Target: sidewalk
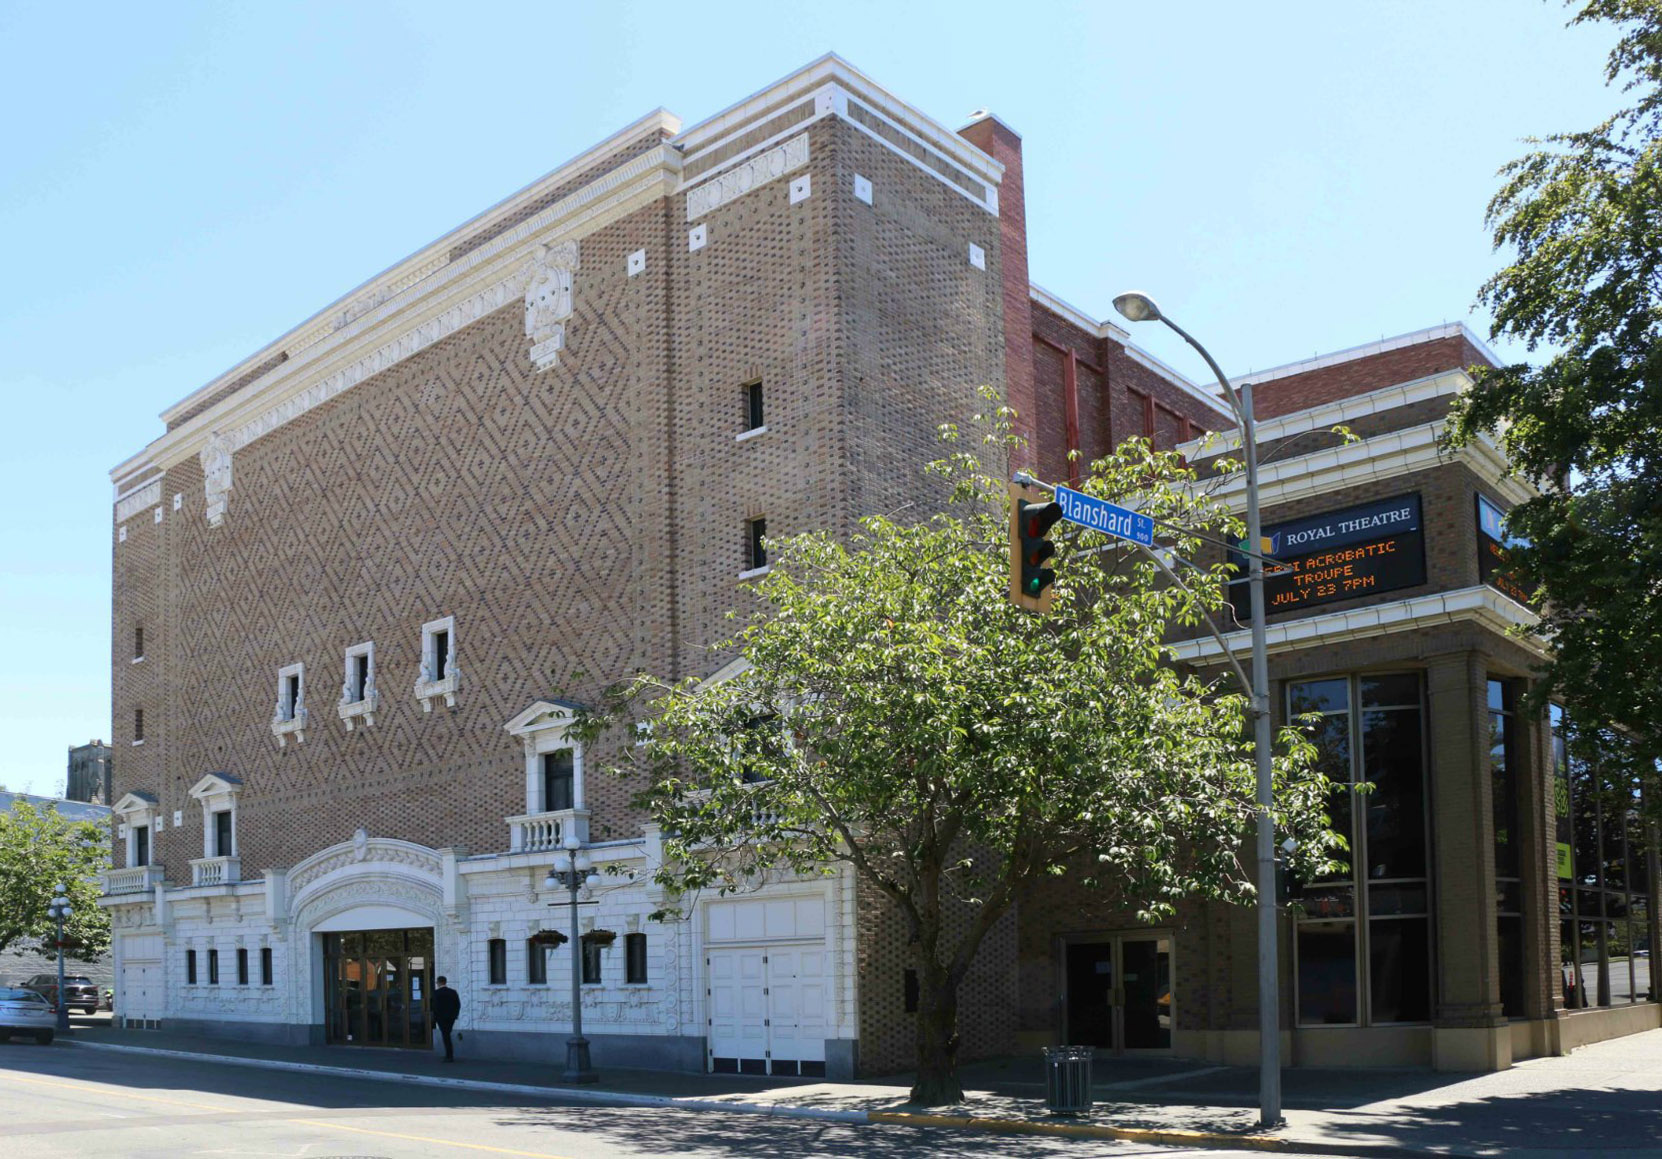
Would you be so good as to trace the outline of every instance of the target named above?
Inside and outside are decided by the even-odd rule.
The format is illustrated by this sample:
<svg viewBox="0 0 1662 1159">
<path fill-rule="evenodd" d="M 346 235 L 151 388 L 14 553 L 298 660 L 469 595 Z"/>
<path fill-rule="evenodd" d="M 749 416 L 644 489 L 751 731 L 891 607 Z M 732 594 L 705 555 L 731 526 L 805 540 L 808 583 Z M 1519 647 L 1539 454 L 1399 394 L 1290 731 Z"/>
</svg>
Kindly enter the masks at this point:
<svg viewBox="0 0 1662 1159">
<path fill-rule="evenodd" d="M 1044 1109 L 1043 1072 L 1037 1059 L 1002 1059 L 965 1065 L 966 1100 L 957 1107 L 924 1109 L 907 1104 L 907 1077 L 849 1082 L 601 1068 L 600 1084 L 574 1087 L 559 1083 L 560 1062 L 508 1062 L 467 1059 L 452 1067 L 427 1052 L 311 1047 L 275 1047 L 163 1032 L 84 1028 L 71 1040 L 77 1047 L 179 1053 L 225 1064 L 335 1073 L 361 1078 L 499 1092 L 507 1097 L 720 1110 L 808 1118 L 1060 1134 L 1187 1146 L 1351 1155 L 1466 1155 L 1569 1150 L 1662 1154 L 1662 1030 L 1593 1045 L 1564 1058 L 1530 1060 L 1499 1074 L 1441 1075 L 1422 1070 L 1290 1069 L 1283 1074 L 1287 1125 L 1267 1136 L 1256 1132 L 1257 1075 L 1255 1070 L 1166 1060 L 1107 1060 L 1096 1067 L 1094 1113 L 1071 1120 L 1049 1116 Z"/>
</svg>

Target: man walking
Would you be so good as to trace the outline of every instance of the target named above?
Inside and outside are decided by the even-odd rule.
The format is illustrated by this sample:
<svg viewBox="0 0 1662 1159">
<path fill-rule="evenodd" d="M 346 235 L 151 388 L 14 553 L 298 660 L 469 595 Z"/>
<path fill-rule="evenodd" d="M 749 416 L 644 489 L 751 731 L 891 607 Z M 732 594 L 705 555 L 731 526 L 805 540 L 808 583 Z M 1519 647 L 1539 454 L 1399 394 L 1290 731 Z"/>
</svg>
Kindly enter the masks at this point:
<svg viewBox="0 0 1662 1159">
<path fill-rule="evenodd" d="M 432 1004 L 435 1021 L 441 1032 L 445 1050 L 445 1063 L 454 1062 L 452 1030 L 460 1012 L 460 1001 L 458 993 L 448 986 L 446 977 L 440 975 L 437 979 L 437 989 L 433 992 Z"/>
</svg>

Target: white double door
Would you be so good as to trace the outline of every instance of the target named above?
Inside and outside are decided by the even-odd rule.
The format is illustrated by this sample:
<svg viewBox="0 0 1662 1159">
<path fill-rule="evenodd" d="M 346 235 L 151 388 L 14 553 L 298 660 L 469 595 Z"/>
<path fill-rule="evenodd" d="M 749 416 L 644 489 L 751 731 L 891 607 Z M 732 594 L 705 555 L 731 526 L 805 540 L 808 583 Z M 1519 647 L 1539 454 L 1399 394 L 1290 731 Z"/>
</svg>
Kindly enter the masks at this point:
<svg viewBox="0 0 1662 1159">
<path fill-rule="evenodd" d="M 159 1020 L 164 1017 L 166 992 L 162 956 L 162 938 L 158 935 L 138 935 L 125 938 L 118 982 L 118 1000 L 115 1013 L 117 1017 L 139 1023 Z"/>
<path fill-rule="evenodd" d="M 824 943 L 809 946 L 732 947 L 707 951 L 708 1051 L 710 1069 L 714 1072 L 824 1076 L 828 976 Z"/>
</svg>

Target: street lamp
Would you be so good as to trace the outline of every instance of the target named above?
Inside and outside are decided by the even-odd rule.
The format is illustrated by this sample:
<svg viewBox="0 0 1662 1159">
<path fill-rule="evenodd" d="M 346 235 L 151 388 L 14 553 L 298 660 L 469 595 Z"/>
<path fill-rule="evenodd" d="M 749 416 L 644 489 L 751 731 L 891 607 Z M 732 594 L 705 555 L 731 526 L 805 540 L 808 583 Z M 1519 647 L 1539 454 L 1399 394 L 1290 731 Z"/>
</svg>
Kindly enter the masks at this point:
<svg viewBox="0 0 1662 1159">
<path fill-rule="evenodd" d="M 48 916 L 54 919 L 56 924 L 57 970 L 57 988 L 56 997 L 57 1031 L 67 1034 L 71 1031 L 65 992 L 64 947 L 63 923 L 73 912 L 67 893 L 67 886 L 58 883 L 48 909 Z"/>
<path fill-rule="evenodd" d="M 591 872 L 591 859 L 574 832 L 568 829 L 562 847 L 555 852 L 554 863 L 543 883 L 544 890 L 569 889 L 571 968 L 572 1035 L 568 1040 L 566 1067 L 561 1079 L 569 1083 L 594 1083 L 599 1077 L 592 1068 L 588 1040 L 583 1036 L 581 1008 L 581 940 L 578 935 L 578 917 L 579 891 L 584 888 L 592 889 L 600 884 L 599 876 Z"/>
<path fill-rule="evenodd" d="M 1281 1123 L 1280 1037 L 1278 951 L 1275 894 L 1272 751 L 1257 454 L 1251 382 L 1243 383 L 1238 395 L 1206 348 L 1165 315 L 1149 295 L 1130 291 L 1113 299 L 1114 308 L 1130 321 L 1162 321 L 1201 355 L 1216 377 L 1240 424 L 1244 452 L 1251 622 L 1251 692 L 1255 729 L 1257 820 L 1256 844 L 1260 1033 L 1260 1125 L 1268 1129 Z"/>
</svg>

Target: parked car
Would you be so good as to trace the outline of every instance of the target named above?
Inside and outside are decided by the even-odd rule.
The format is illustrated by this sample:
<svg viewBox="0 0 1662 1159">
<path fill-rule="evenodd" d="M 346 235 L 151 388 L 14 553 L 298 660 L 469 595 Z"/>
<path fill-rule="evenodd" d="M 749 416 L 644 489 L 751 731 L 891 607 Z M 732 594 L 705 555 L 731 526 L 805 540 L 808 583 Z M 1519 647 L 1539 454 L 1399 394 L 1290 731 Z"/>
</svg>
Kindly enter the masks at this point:
<svg viewBox="0 0 1662 1159">
<path fill-rule="evenodd" d="M 98 989 L 87 976 L 66 975 L 64 979 L 64 1004 L 70 1008 L 78 1008 L 88 1015 L 95 1013 L 99 1002 Z M 50 1004 L 56 1005 L 59 999 L 56 973 L 42 973 L 31 977 L 23 986 L 39 993 Z"/>
<path fill-rule="evenodd" d="M 56 1009 L 36 990 L 20 987 L 0 988 L 0 1042 L 8 1041 L 15 1034 L 31 1034 L 39 1044 L 45 1045 L 53 1042 L 56 1019 Z"/>
<path fill-rule="evenodd" d="M 114 1006 L 114 993 L 113 988 L 107 987 L 102 990 L 102 1008 L 113 1012 Z"/>
</svg>

